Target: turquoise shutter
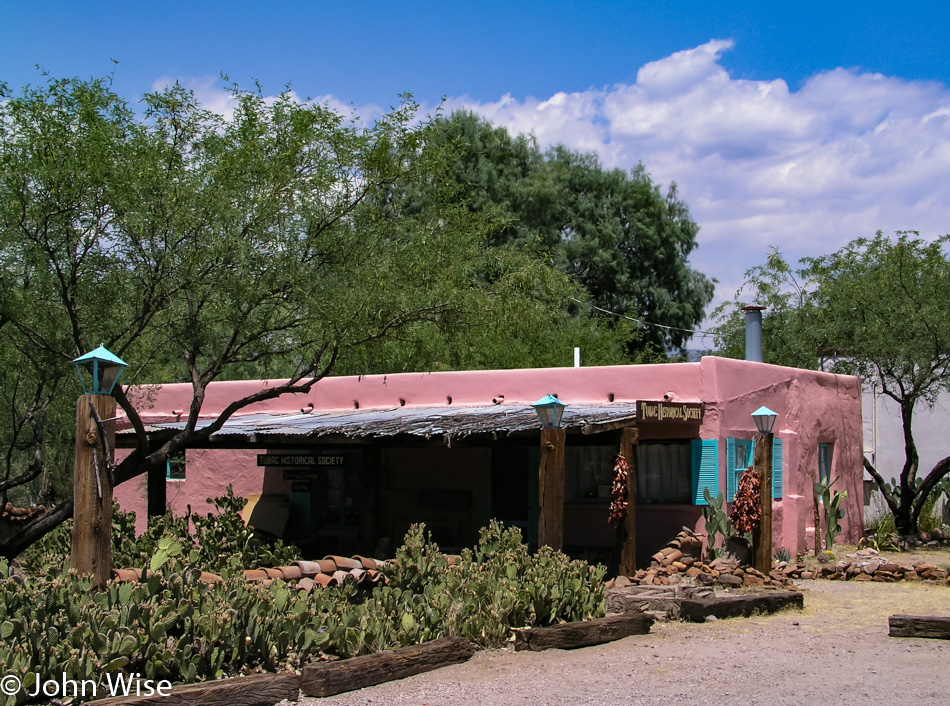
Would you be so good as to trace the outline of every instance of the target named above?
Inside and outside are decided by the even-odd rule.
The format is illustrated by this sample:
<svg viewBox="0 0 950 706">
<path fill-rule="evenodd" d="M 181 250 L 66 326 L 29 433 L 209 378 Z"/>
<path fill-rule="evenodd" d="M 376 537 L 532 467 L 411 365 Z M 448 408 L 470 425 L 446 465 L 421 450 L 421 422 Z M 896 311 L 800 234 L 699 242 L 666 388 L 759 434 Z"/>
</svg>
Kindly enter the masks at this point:
<svg viewBox="0 0 950 706">
<path fill-rule="evenodd" d="M 772 497 L 780 500 L 783 496 L 783 478 L 782 474 L 783 456 L 783 452 L 782 439 L 774 437 L 773 442 L 772 469 Z"/>
<path fill-rule="evenodd" d="M 693 439 L 691 443 L 692 480 L 693 500 L 693 505 L 707 505 L 703 491 L 707 488 L 714 497 L 718 492 L 718 439 Z"/>
<path fill-rule="evenodd" d="M 726 437 L 726 502 L 733 502 L 736 493 L 737 487 L 736 458 L 736 438 Z"/>
</svg>

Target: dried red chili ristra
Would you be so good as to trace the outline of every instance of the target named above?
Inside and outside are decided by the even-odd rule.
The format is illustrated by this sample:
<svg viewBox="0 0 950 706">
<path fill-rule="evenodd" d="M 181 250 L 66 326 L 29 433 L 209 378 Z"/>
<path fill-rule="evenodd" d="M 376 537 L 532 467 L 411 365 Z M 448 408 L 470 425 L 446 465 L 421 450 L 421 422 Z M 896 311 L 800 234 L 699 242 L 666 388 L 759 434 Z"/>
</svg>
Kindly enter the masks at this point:
<svg viewBox="0 0 950 706">
<path fill-rule="evenodd" d="M 613 483 L 611 489 L 611 502 L 608 517 L 608 522 L 612 525 L 618 525 L 625 520 L 628 504 L 626 500 L 627 494 L 627 486 L 629 475 L 629 467 L 627 461 L 622 455 L 618 454 L 615 462 Z"/>
<path fill-rule="evenodd" d="M 752 532 L 759 526 L 760 520 L 761 479 L 758 473 L 751 467 L 740 476 L 732 510 L 730 520 L 735 530 L 740 533 Z"/>
</svg>

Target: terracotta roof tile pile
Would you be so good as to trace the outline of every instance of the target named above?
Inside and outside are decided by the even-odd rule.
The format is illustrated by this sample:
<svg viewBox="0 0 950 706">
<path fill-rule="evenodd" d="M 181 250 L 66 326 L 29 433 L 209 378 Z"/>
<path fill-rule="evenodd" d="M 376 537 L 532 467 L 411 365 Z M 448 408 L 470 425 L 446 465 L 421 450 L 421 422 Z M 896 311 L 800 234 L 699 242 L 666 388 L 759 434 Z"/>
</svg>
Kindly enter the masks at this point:
<svg viewBox="0 0 950 706">
<path fill-rule="evenodd" d="M 389 582 L 380 569 L 388 562 L 356 555 L 350 558 L 330 555 L 319 561 L 296 561 L 287 566 L 244 570 L 244 577 L 248 582 L 269 585 L 276 581 L 284 581 L 295 584 L 297 589 L 310 593 L 316 586 L 322 588 L 341 585 L 348 582 L 353 582 L 359 585 L 374 585 Z M 142 569 L 119 569 L 113 570 L 114 580 L 119 581 L 140 581 L 142 574 Z M 215 583 L 223 581 L 222 577 L 214 573 L 201 572 L 200 580 L 206 583 Z"/>
<path fill-rule="evenodd" d="M 773 569 L 768 575 L 748 566 L 744 566 L 735 558 L 721 557 L 707 563 L 701 561 L 703 540 L 694 533 L 684 528 L 667 546 L 652 556 L 650 569 L 639 569 L 634 576 L 620 576 L 607 582 L 606 588 L 620 588 L 632 585 L 645 585 L 668 586 L 682 584 L 695 584 L 708 586 L 777 588 L 791 584 L 792 579 Z"/>
<path fill-rule="evenodd" d="M 3 520 L 20 523 L 24 523 L 29 521 L 38 515 L 44 514 L 46 510 L 45 506 L 40 505 L 29 507 L 17 508 L 12 503 L 8 502 L 3 506 L 1 515 Z"/>
</svg>

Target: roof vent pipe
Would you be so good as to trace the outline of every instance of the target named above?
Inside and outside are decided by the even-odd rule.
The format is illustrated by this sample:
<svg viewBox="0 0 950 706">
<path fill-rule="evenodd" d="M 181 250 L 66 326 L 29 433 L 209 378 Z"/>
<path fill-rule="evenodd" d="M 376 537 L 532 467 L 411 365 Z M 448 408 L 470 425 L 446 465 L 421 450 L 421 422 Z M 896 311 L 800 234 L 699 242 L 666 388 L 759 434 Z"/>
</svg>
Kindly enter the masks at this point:
<svg viewBox="0 0 950 706">
<path fill-rule="evenodd" d="M 741 308 L 745 313 L 745 360 L 755 362 L 763 362 L 762 329 L 762 311 L 766 307 L 751 305 Z"/>
</svg>

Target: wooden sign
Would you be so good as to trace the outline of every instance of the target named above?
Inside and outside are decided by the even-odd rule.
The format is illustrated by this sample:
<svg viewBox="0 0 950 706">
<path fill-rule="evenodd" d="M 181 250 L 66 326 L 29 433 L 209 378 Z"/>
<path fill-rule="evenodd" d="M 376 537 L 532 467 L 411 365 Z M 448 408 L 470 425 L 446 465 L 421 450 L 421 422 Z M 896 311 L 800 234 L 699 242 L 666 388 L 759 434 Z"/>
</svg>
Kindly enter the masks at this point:
<svg viewBox="0 0 950 706">
<path fill-rule="evenodd" d="M 310 467 L 341 466 L 345 465 L 345 456 L 338 454 L 317 455 L 313 454 L 258 454 L 257 459 L 257 465 L 267 467 L 273 466 L 288 467 Z"/>
<path fill-rule="evenodd" d="M 637 420 L 641 422 L 686 422 L 701 423 L 703 419 L 704 407 L 703 403 L 695 403 L 660 401 L 638 400 L 637 405 Z"/>
</svg>

